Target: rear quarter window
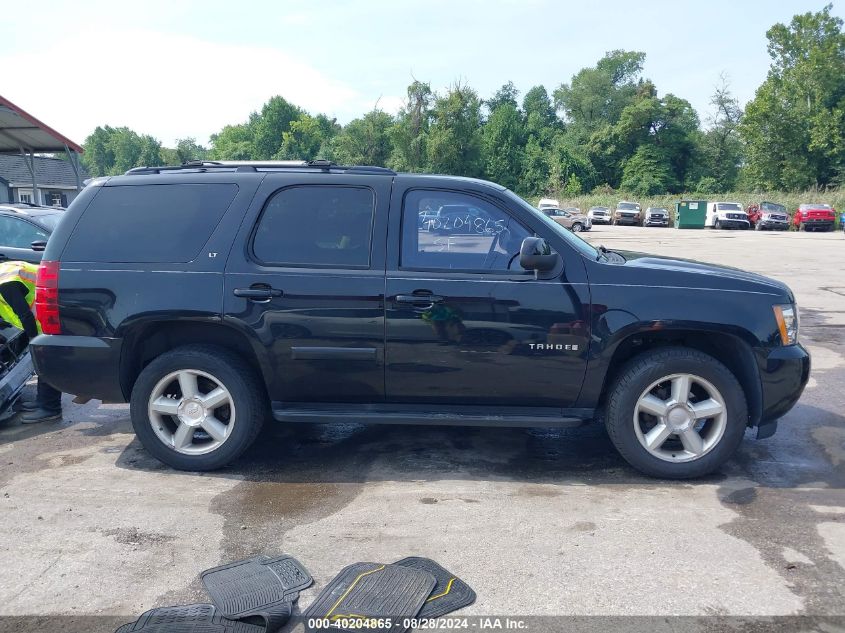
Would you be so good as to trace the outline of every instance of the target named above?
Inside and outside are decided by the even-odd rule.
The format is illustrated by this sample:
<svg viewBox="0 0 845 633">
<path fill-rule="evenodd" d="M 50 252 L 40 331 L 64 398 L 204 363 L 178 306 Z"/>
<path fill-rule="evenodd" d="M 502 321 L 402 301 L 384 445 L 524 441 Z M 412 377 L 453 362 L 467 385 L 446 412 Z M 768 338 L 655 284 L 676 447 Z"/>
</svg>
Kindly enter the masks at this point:
<svg viewBox="0 0 845 633">
<path fill-rule="evenodd" d="M 155 185 L 130 185 L 103 187 L 83 213 L 74 230 L 61 257 L 66 261 L 116 263 L 186 263 L 196 258 L 218 224 L 237 193 L 238 187 L 234 184 L 159 184 Z"/>
</svg>

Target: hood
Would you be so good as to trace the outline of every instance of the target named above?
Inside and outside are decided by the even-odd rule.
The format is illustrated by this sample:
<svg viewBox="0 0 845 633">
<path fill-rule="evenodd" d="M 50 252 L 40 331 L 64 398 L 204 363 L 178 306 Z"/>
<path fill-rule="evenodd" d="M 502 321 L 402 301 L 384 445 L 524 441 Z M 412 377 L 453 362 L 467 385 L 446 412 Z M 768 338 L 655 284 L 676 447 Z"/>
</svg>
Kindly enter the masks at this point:
<svg viewBox="0 0 845 633">
<path fill-rule="evenodd" d="M 656 256 L 637 252 L 617 251 L 627 260 L 623 267 L 633 273 L 636 279 L 645 279 L 644 270 L 650 271 L 647 277 L 655 280 L 656 285 L 672 285 L 741 291 L 769 293 L 782 296 L 786 302 L 794 302 L 794 296 L 786 284 L 766 276 L 731 267 L 680 259 Z"/>
</svg>

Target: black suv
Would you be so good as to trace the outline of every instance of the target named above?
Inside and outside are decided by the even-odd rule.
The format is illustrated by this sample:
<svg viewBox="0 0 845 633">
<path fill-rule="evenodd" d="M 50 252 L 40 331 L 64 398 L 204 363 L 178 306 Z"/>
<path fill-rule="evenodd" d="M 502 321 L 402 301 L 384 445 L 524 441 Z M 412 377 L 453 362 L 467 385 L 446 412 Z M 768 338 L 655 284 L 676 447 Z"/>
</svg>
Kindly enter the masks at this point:
<svg viewBox="0 0 845 633">
<path fill-rule="evenodd" d="M 602 414 L 613 443 L 628 462 L 647 474 L 673 478 L 695 477 L 714 470 L 735 451 L 749 425 L 765 438 L 798 399 L 809 377 L 810 358 L 798 341 L 798 318 L 792 292 L 781 282 L 734 269 L 592 247 L 505 188 L 489 182 L 457 177 L 396 173 L 379 167 L 342 167 L 316 160 L 308 163 L 190 163 L 179 167 L 141 168 L 90 184 L 74 201 L 48 243 L 38 280 L 37 310 L 45 333 L 31 344 L 38 373 L 61 391 L 112 401 L 130 401 L 134 430 L 149 452 L 176 469 L 204 470 L 223 467 L 252 444 L 268 414 L 280 422 L 368 422 L 536 427 L 578 425 Z M 461 229 L 445 233 L 419 217 L 445 207 L 477 210 L 450 220 Z"/>
</svg>

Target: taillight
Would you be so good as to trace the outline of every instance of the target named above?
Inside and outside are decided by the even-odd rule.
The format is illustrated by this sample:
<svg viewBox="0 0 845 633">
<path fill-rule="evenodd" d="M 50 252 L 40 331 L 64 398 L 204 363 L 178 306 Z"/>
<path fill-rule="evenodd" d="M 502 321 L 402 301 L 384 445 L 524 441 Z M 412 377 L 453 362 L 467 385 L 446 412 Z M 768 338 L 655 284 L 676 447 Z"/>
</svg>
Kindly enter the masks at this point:
<svg viewBox="0 0 845 633">
<path fill-rule="evenodd" d="M 35 313 L 44 334 L 61 334 L 61 330 L 58 299 L 58 284 L 60 263 L 56 261 L 42 261 L 37 274 L 35 304 Z"/>
</svg>

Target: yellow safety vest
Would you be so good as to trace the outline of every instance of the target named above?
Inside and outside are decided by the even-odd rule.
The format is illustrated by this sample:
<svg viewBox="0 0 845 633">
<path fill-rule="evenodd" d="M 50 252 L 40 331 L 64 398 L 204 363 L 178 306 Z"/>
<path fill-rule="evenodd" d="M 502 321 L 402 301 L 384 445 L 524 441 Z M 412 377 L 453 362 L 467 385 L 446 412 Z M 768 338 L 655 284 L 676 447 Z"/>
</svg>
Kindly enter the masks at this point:
<svg viewBox="0 0 845 633">
<path fill-rule="evenodd" d="M 22 261 L 11 261 L 0 264 L 0 285 L 13 282 L 19 282 L 27 288 L 26 301 L 30 308 L 34 312 L 35 291 L 38 266 Z M 18 328 L 23 329 L 21 321 L 8 304 L 0 296 L 0 318 Z M 38 322 L 39 333 L 42 327 Z"/>
</svg>

